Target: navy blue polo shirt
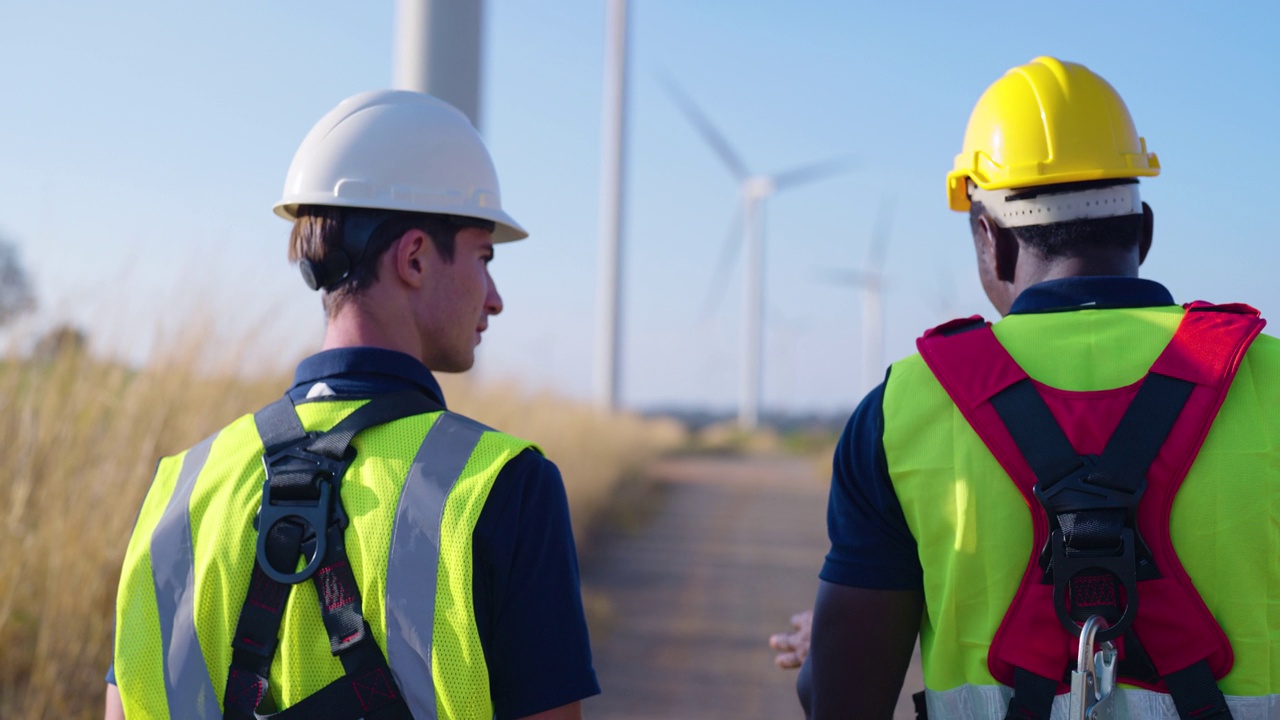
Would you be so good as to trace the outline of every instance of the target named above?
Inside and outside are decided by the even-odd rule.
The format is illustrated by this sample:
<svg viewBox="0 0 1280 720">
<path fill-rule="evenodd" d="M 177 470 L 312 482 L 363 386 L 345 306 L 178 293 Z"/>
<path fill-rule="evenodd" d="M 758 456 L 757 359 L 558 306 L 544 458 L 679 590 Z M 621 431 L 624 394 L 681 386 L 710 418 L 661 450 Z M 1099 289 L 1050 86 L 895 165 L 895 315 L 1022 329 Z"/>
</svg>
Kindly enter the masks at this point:
<svg viewBox="0 0 1280 720">
<path fill-rule="evenodd" d="M 525 450 L 506 464 L 496 479 L 473 532 L 473 577 L 474 609 L 480 638 L 489 673 L 496 719 L 521 718 L 568 704 L 600 693 L 592 662 L 587 628 L 581 600 L 578 563 L 564 484 L 557 467 L 535 450 Z M 444 406 L 442 390 L 430 371 L 412 356 L 390 350 L 359 347 L 323 351 L 300 362 L 289 395 L 298 403 L 337 397 L 363 397 L 401 390 L 419 390 Z M 114 673 L 108 672 L 108 682 L 114 683 Z"/>
<path fill-rule="evenodd" d="M 883 382 L 864 398 L 850 419 L 835 450 L 827 519 L 831 547 L 820 573 L 821 580 L 853 587 L 889 590 L 923 590 L 922 573 L 915 540 L 910 532 L 888 473 L 883 441 L 884 426 L 883 403 L 885 386 Z M 1168 290 L 1152 280 L 1122 277 L 1075 277 L 1044 282 L 1025 289 L 1011 306 L 1011 315 L 1093 309 L 1167 306 L 1175 304 Z"/>
</svg>

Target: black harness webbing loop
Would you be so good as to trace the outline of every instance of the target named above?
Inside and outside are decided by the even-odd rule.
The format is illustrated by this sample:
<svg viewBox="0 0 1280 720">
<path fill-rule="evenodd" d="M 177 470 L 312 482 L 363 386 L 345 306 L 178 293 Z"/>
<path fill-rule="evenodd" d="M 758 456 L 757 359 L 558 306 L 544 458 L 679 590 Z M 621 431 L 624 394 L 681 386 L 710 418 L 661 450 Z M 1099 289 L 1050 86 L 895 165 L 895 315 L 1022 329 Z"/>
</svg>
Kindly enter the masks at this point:
<svg viewBox="0 0 1280 720">
<path fill-rule="evenodd" d="M 916 720 L 928 720 L 927 698 L 926 691 L 920 691 L 912 694 L 912 701 L 915 713 Z"/>
<path fill-rule="evenodd" d="M 288 395 L 255 414 L 255 422 L 264 444 L 264 463 L 267 473 L 259 519 L 259 550 L 237 626 L 223 703 L 225 719 L 236 720 L 317 718 L 321 720 L 412 720 L 412 716 L 363 615 L 359 588 L 349 563 L 343 538 L 347 520 L 339 495 L 342 475 L 354 457 L 353 438 L 365 429 L 413 415 L 439 411 L 445 408 L 418 392 L 401 392 L 374 397 L 326 432 L 307 434 Z M 264 716 L 256 712 L 266 696 L 271 665 L 276 651 L 283 610 L 293 585 L 308 578 L 314 583 L 331 651 L 342 663 L 344 675 L 286 710 Z M 279 569 L 296 567 L 300 558 L 308 563 L 303 572 L 290 574 Z"/>
<path fill-rule="evenodd" d="M 1005 717 L 1006 720 L 1050 720 L 1053 702 L 1058 684 L 1057 680 L 1045 678 L 1022 668 L 1016 668 L 1014 694 L 1010 701 Z"/>
<path fill-rule="evenodd" d="M 1216 682 L 1207 660 L 1202 660 L 1182 670 L 1168 674 L 1164 679 L 1180 718 L 1191 720 L 1230 720 L 1232 716 L 1225 699 Z"/>
</svg>

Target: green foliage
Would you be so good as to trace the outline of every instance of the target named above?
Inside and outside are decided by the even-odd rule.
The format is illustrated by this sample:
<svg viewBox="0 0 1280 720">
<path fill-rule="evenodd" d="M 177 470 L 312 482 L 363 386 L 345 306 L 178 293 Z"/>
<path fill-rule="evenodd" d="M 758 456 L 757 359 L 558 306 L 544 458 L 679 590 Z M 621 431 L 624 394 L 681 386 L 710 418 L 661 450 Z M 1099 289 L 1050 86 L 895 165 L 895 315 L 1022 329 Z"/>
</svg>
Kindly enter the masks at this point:
<svg viewBox="0 0 1280 720">
<path fill-rule="evenodd" d="M 34 292 L 25 268 L 21 264 L 16 247 L 0 238 L 0 325 L 3 325 L 17 316 L 34 308 L 35 304 Z"/>
</svg>

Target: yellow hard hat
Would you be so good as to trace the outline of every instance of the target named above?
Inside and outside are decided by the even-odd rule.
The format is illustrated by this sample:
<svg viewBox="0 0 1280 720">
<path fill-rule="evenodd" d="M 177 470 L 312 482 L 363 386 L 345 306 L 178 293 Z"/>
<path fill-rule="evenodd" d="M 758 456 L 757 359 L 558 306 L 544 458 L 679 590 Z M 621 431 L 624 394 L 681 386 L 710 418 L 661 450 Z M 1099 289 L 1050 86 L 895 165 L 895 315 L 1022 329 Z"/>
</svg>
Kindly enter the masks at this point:
<svg viewBox="0 0 1280 720">
<path fill-rule="evenodd" d="M 986 190 L 1040 186 L 1048 184 L 1159 175 L 1160 167 L 1156 154 L 1147 152 L 1145 140 L 1138 135 L 1124 101 L 1108 82 L 1082 65 L 1039 56 L 1027 64 L 1013 68 L 984 92 L 973 110 L 966 129 L 963 148 L 946 180 L 950 209 L 964 212 L 970 208 L 967 179 Z"/>
</svg>

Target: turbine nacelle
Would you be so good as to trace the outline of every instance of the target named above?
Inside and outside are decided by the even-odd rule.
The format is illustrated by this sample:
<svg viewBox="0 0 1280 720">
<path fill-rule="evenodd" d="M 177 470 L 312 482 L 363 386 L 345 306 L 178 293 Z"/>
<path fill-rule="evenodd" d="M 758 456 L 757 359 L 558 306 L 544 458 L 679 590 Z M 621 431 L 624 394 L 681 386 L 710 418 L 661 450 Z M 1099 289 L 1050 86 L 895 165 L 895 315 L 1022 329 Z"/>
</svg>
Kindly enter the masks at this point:
<svg viewBox="0 0 1280 720">
<path fill-rule="evenodd" d="M 766 175 L 758 175 L 744 179 L 740 185 L 740 191 L 744 199 L 748 201 L 758 201 L 766 199 L 778 189 L 774 177 Z"/>
</svg>

